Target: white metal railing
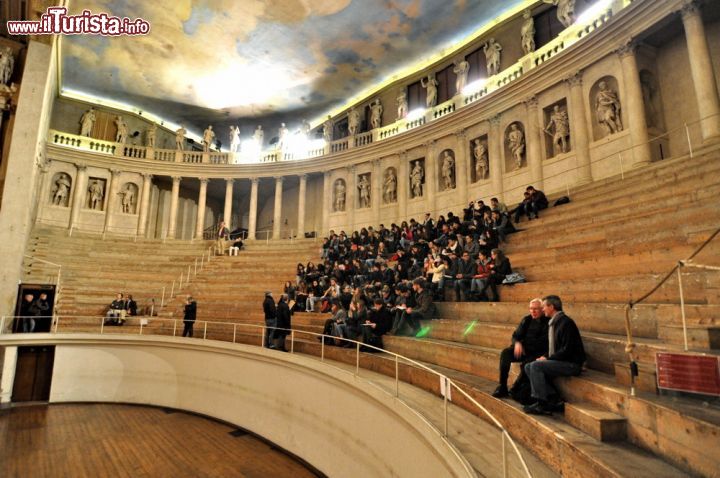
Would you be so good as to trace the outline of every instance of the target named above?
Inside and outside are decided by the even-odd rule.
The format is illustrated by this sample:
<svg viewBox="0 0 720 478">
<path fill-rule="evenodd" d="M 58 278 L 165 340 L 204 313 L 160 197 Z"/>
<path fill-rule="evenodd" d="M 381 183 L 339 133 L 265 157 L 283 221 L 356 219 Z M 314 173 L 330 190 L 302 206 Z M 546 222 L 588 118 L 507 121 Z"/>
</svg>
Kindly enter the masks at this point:
<svg viewBox="0 0 720 478">
<path fill-rule="evenodd" d="M 213 255 L 217 252 L 217 248 L 216 244 L 212 244 L 197 257 L 194 258 L 193 262 L 187 265 L 187 271 L 183 270 L 180 274 L 178 278 L 173 280 L 169 286 L 170 291 L 167 297 L 168 301 L 173 300 L 180 292 L 183 286 L 189 285 L 191 278 L 195 278 L 198 273 L 202 271 L 207 263 L 209 264 Z M 166 294 L 168 287 L 164 285 L 160 292 L 161 297 L 159 310 L 162 310 L 166 304 Z M 154 303 L 151 312 L 151 317 L 154 312 Z"/>
<path fill-rule="evenodd" d="M 488 410 L 449 377 L 423 364 L 405 356 L 354 340 L 294 329 L 288 329 L 248 323 L 205 321 L 198 320 L 192 325 L 202 329 L 202 340 L 208 340 L 208 326 L 219 328 L 211 331 L 214 340 L 236 343 L 249 343 L 238 341 L 238 329 L 249 329 L 252 334 L 244 336 L 249 341 L 252 337 L 259 342 L 259 347 L 264 347 L 269 331 L 283 331 L 290 337 L 290 353 L 296 353 L 296 343 L 317 346 L 315 339 L 319 339 L 320 361 L 326 363 L 325 352 L 326 342 L 337 340 L 351 345 L 355 352 L 355 370 L 353 375 L 360 378 L 360 359 L 364 354 L 361 350 L 371 349 L 389 355 L 394 363 L 394 389 L 391 395 L 400 400 L 400 365 L 411 366 L 437 377 L 443 400 L 443 424 L 439 434 L 448 441 L 450 434 L 448 408 L 454 390 L 461 394 L 476 410 L 481 412 L 491 424 L 498 428 L 501 433 L 501 451 L 503 463 L 503 477 L 509 476 L 508 453 L 505 442 L 509 443 L 520 464 L 524 476 L 533 477 L 519 448 L 502 423 Z M 90 333 L 109 334 L 122 333 L 129 334 L 132 327 L 137 327 L 137 333 L 132 335 L 142 335 L 147 333 L 148 328 L 152 328 L 152 335 L 164 335 L 178 337 L 182 319 L 168 319 L 152 317 L 125 317 L 125 325 L 113 326 L 105 325 L 109 317 L 87 316 L 54 316 L 50 333 L 54 334 L 67 333 Z M 5 334 L 8 326 L 13 324 L 15 320 L 26 318 L 19 316 L 1 316 L 0 321 L 0 335 Z M 60 330 L 61 323 L 74 329 L 66 333 Z M 314 340 L 308 341 L 297 340 L 298 335 L 308 336 Z M 414 410 L 424 416 L 423 410 Z M 107 332 L 108 328 L 118 332 Z M 362 377 L 367 381 L 373 382 L 366 377 Z M 230 341 L 230 331 L 233 335 Z M 130 321 L 137 321 L 136 325 Z M 78 332 L 78 328 L 85 329 Z"/>
</svg>

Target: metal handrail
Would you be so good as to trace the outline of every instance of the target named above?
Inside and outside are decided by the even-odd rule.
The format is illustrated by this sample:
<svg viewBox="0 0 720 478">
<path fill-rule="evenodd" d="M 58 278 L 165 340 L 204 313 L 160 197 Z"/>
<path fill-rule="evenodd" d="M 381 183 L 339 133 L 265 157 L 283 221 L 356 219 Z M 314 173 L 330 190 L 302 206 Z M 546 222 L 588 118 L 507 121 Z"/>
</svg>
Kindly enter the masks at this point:
<svg viewBox="0 0 720 478">
<path fill-rule="evenodd" d="M 295 353 L 295 334 L 303 334 L 314 337 L 319 338 L 321 350 L 320 361 L 325 363 L 325 338 L 332 340 L 337 339 L 354 345 L 356 356 L 356 365 L 354 375 L 358 377 L 360 366 L 360 348 L 365 347 L 394 357 L 395 365 L 395 398 L 399 398 L 399 363 L 401 359 L 406 363 L 430 373 L 436 376 L 445 383 L 446 387 L 443 399 L 444 424 L 442 435 L 444 439 L 448 439 L 448 406 L 449 396 L 453 387 L 466 399 L 480 410 L 500 431 L 503 437 L 503 464 L 504 476 L 507 476 L 507 459 L 504 440 L 508 440 L 516 454 L 526 475 L 532 477 L 530 470 L 516 443 L 505 428 L 496 417 L 458 385 L 450 378 L 426 365 L 400 354 L 354 340 L 314 332 L 248 323 L 199 320 L 194 322 L 203 326 L 203 340 L 207 340 L 207 331 L 208 325 L 232 326 L 233 334 L 232 343 L 236 343 L 238 326 L 260 331 L 261 347 L 264 347 L 266 331 L 270 330 L 287 332 L 290 337 L 290 353 Z M 170 322 L 173 326 L 173 337 L 177 336 L 178 324 L 182 319 L 170 319 L 138 316 L 132 317 L 125 316 L 125 320 L 138 319 L 140 327 L 137 335 L 142 335 L 144 327 L 149 326 L 150 322 Z M 58 334 L 60 319 L 91 319 L 100 320 L 100 334 L 104 334 L 104 324 L 108 317 L 90 316 L 54 316 L 51 333 Z M 1 316 L 0 321 L 0 335 L 4 334 L 7 321 L 23 317 L 15 316 Z"/>
</svg>

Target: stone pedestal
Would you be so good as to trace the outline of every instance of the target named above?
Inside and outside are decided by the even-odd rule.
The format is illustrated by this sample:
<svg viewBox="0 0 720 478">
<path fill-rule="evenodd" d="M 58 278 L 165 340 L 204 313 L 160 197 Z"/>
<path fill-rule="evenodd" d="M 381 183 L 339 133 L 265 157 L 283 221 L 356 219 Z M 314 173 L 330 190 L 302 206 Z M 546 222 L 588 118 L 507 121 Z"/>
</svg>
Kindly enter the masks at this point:
<svg viewBox="0 0 720 478">
<path fill-rule="evenodd" d="M 203 238 L 204 227 L 205 219 L 205 215 L 206 203 L 208 178 L 199 178 L 200 184 L 199 192 L 198 197 L 198 205 L 196 223 L 195 233 L 194 238 L 202 240 Z"/>
<path fill-rule="evenodd" d="M 176 235 L 177 215 L 178 210 L 179 194 L 180 183 L 182 178 L 180 177 L 172 177 L 172 184 L 171 199 L 169 215 L 168 229 L 166 237 L 170 239 L 174 239 Z"/>
<path fill-rule="evenodd" d="M 250 201 L 249 210 L 248 233 L 248 239 L 252 240 L 256 239 L 257 209 L 258 197 L 258 192 L 259 178 L 251 178 L 251 186 Z"/>
</svg>

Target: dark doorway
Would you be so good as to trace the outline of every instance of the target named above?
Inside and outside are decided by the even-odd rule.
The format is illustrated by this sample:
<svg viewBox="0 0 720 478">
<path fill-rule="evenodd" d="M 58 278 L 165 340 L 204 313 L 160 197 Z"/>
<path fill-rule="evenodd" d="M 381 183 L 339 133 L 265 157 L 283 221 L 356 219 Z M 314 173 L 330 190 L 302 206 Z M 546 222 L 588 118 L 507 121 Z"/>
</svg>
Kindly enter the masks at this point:
<svg viewBox="0 0 720 478">
<path fill-rule="evenodd" d="M 50 393 L 54 360 L 55 346 L 26 346 L 24 347 L 18 347 L 18 352 L 14 383 L 13 387 L 12 402 L 21 402 L 48 401 Z"/>
<path fill-rule="evenodd" d="M 16 316 L 23 316 L 27 314 L 23 309 L 23 302 L 26 295 L 33 295 L 33 301 L 39 300 L 44 293 L 44 300 L 48 307 L 47 311 L 39 312 L 39 308 L 32 309 L 39 315 L 34 318 L 34 325 L 33 332 L 49 332 L 51 329 L 52 317 L 54 313 L 54 308 L 56 289 L 55 284 L 19 284 L 15 313 Z M 13 332 L 22 332 L 22 325 L 21 320 L 16 319 L 13 324 Z"/>
</svg>

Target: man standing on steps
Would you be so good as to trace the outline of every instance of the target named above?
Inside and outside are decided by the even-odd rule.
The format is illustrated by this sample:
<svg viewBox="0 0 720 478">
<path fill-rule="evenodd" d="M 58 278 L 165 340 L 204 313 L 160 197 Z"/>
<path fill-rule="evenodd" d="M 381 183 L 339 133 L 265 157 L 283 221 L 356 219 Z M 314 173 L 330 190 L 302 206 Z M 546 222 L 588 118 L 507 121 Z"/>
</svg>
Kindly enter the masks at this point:
<svg viewBox="0 0 720 478">
<path fill-rule="evenodd" d="M 274 348 L 271 339 L 274 333 L 274 327 L 276 326 L 277 312 L 276 306 L 272 296 L 272 291 L 265 291 L 265 298 L 263 302 L 263 309 L 265 316 L 265 325 L 266 327 L 264 341 L 264 346 L 267 348 Z"/>
<path fill-rule="evenodd" d="M 531 394 L 536 403 L 523 408 L 526 413 L 542 415 L 549 414 L 562 408 L 560 401 L 554 405 L 549 400 L 557 397 L 557 393 L 552 384 L 552 378 L 564 376 L 575 376 L 579 375 L 586 357 L 580 333 L 574 321 L 563 312 L 561 299 L 555 295 L 550 295 L 543 298 L 543 311 L 545 316 L 550 318 L 548 325 L 548 354 L 541 356 L 536 360 L 525 365 L 525 372 L 529 378 L 532 390 Z"/>
<path fill-rule="evenodd" d="M 189 294 L 186 298 L 186 302 L 184 308 L 184 316 L 183 320 L 184 324 L 183 337 L 193 337 L 193 328 L 196 320 L 197 304 Z"/>
<path fill-rule="evenodd" d="M 542 356 L 546 356 L 548 351 L 548 318 L 543 315 L 542 300 L 537 298 L 530 301 L 529 306 L 529 314 L 524 317 L 512 335 L 512 345 L 504 349 L 500 355 L 499 378 L 499 384 L 493 394 L 497 399 L 511 396 L 522 403 L 524 401 L 521 392 L 523 385 L 529 383 L 522 367 L 520 375 L 513 386 L 512 391 L 508 390 L 507 383 L 511 362 L 520 362 L 522 366 Z"/>
</svg>

